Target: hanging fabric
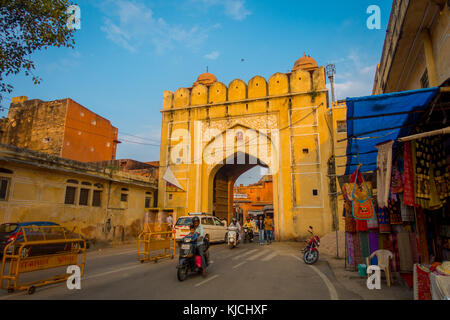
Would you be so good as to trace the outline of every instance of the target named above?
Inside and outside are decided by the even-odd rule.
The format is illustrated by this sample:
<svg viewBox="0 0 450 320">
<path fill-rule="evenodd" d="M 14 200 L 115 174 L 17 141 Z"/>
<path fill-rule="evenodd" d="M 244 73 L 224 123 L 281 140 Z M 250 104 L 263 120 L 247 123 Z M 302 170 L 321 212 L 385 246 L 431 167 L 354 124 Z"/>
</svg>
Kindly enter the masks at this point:
<svg viewBox="0 0 450 320">
<path fill-rule="evenodd" d="M 353 238 L 355 234 L 355 233 L 346 232 L 346 240 L 347 244 L 346 248 L 347 252 L 346 257 L 347 261 L 346 265 L 351 269 L 355 269 L 356 267 L 354 257 L 354 242 Z"/>
<path fill-rule="evenodd" d="M 360 171 L 358 166 L 357 171 L 357 182 L 360 176 L 362 182 L 360 185 L 356 182 L 353 184 L 352 197 L 351 195 L 352 203 L 352 213 L 354 218 L 358 220 L 368 220 L 374 218 L 374 209 L 372 199 L 372 194 L 367 183 L 365 182 L 363 177 Z"/>
<path fill-rule="evenodd" d="M 388 204 L 389 217 L 390 219 L 390 224 L 401 224 L 403 223 L 402 220 L 400 208 L 400 202 L 393 199 L 389 199 Z"/>
<path fill-rule="evenodd" d="M 410 140 L 404 143 L 404 164 L 403 181 L 404 197 L 403 201 L 405 205 L 415 207 L 414 194 L 414 171 L 412 153 L 411 144 Z"/>
<path fill-rule="evenodd" d="M 411 222 L 415 220 L 414 217 L 414 208 L 408 205 L 406 205 L 404 199 L 405 199 L 404 195 L 400 195 L 400 206 L 401 218 L 402 222 Z"/>
<path fill-rule="evenodd" d="M 378 206 L 382 208 L 388 206 L 388 200 L 390 188 L 391 179 L 392 157 L 392 152 L 393 140 L 385 143 L 377 145 L 376 148 L 378 149 L 377 160 L 377 196 Z"/>
<path fill-rule="evenodd" d="M 379 232 L 382 233 L 390 233 L 391 231 L 391 227 L 390 223 L 389 214 L 388 210 L 384 208 L 379 208 L 377 209 L 377 213 L 379 228 Z"/>
</svg>

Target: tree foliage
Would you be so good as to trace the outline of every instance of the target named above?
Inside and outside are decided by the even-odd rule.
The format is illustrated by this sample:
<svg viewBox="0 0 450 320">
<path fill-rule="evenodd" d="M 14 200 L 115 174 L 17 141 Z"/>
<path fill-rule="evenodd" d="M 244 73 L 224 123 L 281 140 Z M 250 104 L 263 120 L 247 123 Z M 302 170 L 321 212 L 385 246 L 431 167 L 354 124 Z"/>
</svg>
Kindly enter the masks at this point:
<svg viewBox="0 0 450 320">
<path fill-rule="evenodd" d="M 25 76 L 31 76 L 34 84 L 39 84 L 41 79 L 33 73 L 35 65 L 30 56 L 33 52 L 51 47 L 65 47 L 74 48 L 75 42 L 73 38 L 74 30 L 69 30 L 66 25 L 70 15 L 66 12 L 71 3 L 67 0 L 0 0 L 0 108 L 3 94 L 12 92 L 13 86 L 6 82 L 6 76 L 13 74 L 17 74 L 24 70 Z"/>
</svg>

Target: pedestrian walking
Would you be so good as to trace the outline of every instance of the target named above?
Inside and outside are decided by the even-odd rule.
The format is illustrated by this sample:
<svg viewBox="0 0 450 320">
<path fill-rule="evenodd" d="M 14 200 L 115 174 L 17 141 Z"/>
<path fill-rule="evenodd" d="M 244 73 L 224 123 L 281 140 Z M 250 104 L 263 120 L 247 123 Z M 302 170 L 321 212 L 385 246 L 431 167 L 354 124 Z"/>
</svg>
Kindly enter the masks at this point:
<svg viewBox="0 0 450 320">
<path fill-rule="evenodd" d="M 264 243 L 264 224 L 263 215 L 259 215 L 261 216 L 258 216 L 258 220 L 256 221 L 256 225 L 258 229 L 258 236 L 260 245 L 263 245 Z"/>
<path fill-rule="evenodd" d="M 267 245 L 271 244 L 272 240 L 272 235 L 273 221 L 269 215 L 266 215 L 266 218 L 264 222 L 265 237 L 267 242 Z"/>
</svg>

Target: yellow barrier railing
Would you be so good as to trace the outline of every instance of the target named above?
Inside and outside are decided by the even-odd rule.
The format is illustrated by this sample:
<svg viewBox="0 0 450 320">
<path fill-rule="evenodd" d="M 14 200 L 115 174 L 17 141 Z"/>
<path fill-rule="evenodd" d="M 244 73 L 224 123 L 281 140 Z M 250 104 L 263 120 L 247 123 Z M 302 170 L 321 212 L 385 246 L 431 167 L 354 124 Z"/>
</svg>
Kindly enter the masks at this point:
<svg viewBox="0 0 450 320">
<path fill-rule="evenodd" d="M 167 224 L 146 224 L 143 231 L 138 235 L 138 260 L 142 263 L 145 261 L 157 261 L 164 258 L 169 258 L 173 259 L 175 255 L 175 234 L 171 227 Z"/>
<path fill-rule="evenodd" d="M 20 229 L 17 233 L 16 239 L 5 246 L 2 261 L 0 277 L 0 287 L 11 293 L 17 290 L 27 290 L 29 294 L 34 293 L 36 287 L 66 281 L 70 276 L 70 274 L 57 275 L 50 278 L 19 284 L 19 275 L 25 273 L 73 265 L 80 266 L 80 278 L 84 273 L 86 258 L 86 242 L 79 232 L 69 231 L 61 226 L 27 226 Z M 79 262 L 79 256 L 81 253 L 81 262 Z"/>
</svg>

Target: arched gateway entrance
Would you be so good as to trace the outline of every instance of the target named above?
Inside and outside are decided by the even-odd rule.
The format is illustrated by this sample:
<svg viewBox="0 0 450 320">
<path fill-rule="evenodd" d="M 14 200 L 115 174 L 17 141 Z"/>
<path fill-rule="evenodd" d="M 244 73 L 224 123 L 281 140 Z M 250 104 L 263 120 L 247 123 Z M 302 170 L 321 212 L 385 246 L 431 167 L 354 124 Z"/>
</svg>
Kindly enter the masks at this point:
<svg viewBox="0 0 450 320">
<path fill-rule="evenodd" d="M 257 75 L 247 83 L 239 79 L 234 80 L 227 86 L 210 73 L 201 74 L 191 88 L 181 88 L 173 92 L 165 91 L 163 101 L 160 164 L 158 187 L 158 206 L 161 210 L 174 207 L 178 215 L 194 212 L 205 212 L 229 220 L 233 205 L 233 187 L 236 180 L 242 173 L 258 165 L 266 166 L 272 176 L 273 186 L 273 204 L 275 233 L 279 239 L 289 239 L 307 236 L 307 227 L 311 224 L 320 235 L 332 231 L 334 223 L 329 198 L 330 193 L 328 172 L 331 153 L 330 131 L 337 127 L 336 122 L 330 127 L 330 123 L 324 67 L 318 67 L 313 58 L 305 56 L 299 59 L 290 73 L 276 73 L 267 80 Z M 341 109 L 336 120 L 345 120 L 345 108 Z M 345 145 L 340 149 L 345 151 Z"/>
</svg>

